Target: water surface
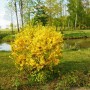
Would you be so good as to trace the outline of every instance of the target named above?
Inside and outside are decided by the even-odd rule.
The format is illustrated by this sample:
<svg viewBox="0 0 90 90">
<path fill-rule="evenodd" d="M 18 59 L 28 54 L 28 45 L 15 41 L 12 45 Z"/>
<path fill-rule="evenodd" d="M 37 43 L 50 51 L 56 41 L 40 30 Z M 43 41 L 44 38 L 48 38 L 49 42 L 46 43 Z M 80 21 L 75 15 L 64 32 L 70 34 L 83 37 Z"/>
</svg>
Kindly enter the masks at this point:
<svg viewBox="0 0 90 90">
<path fill-rule="evenodd" d="M 85 38 L 87 39 L 82 38 L 84 39 L 69 39 L 64 41 L 64 48 L 67 49 L 77 49 L 90 48 L 90 38 Z"/>
<path fill-rule="evenodd" d="M 5 43 L 1 43 L 0 46 L 0 51 L 11 51 L 11 47 L 10 44 Z"/>
</svg>

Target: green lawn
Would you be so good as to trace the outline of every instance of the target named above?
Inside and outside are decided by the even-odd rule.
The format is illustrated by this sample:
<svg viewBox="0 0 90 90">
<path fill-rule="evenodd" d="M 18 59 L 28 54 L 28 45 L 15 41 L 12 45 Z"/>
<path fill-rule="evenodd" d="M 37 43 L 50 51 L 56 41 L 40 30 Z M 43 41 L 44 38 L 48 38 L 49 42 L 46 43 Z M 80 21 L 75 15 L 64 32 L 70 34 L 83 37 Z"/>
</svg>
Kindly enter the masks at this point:
<svg viewBox="0 0 90 90">
<path fill-rule="evenodd" d="M 66 34 L 75 33 L 82 32 L 86 33 L 90 33 L 90 30 L 65 30 L 67 31 L 62 31 Z"/>
<path fill-rule="evenodd" d="M 2 51 L 1 53 L 0 51 L 0 90 L 3 90 L 1 89 L 6 90 L 8 89 L 9 90 L 9 89 L 13 87 L 13 81 L 15 80 L 16 74 L 16 68 L 15 68 L 13 60 L 10 58 L 10 52 L 6 52 Z M 11 89 L 11 90 L 12 90 L 13 89 Z"/>
<path fill-rule="evenodd" d="M 42 88 L 41 90 L 60 90 L 60 89 L 60 88 L 64 88 L 68 86 L 69 87 L 73 87 L 77 86 L 76 87 L 80 85 L 80 87 L 89 86 L 90 86 L 90 80 L 89 82 L 90 78 L 90 48 L 88 49 L 84 49 L 76 51 L 63 51 L 63 56 L 61 60 L 60 66 L 59 67 L 60 71 L 60 75 L 58 79 L 55 79 L 55 80 L 48 83 L 43 86 L 39 87 Z M 15 90 L 14 87 L 15 82 L 14 84 L 14 82 L 17 75 L 17 71 L 14 65 L 14 64 L 13 60 L 8 56 L 10 56 L 10 52 L 5 52 L 1 51 L 0 54 L 0 88 L 1 88 L 0 90 Z M 33 89 L 29 89 L 31 90 L 39 90 L 41 89 L 35 89 L 35 88 Z M 76 81 L 80 80 L 79 81 L 79 82 Z M 30 90 L 26 89 L 24 90 Z M 63 90 L 65 89 L 61 89 L 62 90 Z M 55 89 L 56 88 L 58 89 Z"/>
<path fill-rule="evenodd" d="M 61 66 L 60 66 L 62 70 L 61 72 L 64 74 L 70 72 L 77 70 L 80 71 L 88 71 L 86 72 L 90 71 L 90 49 L 81 49 L 83 50 L 73 51 L 65 51 L 63 54 L 63 58 L 61 62 Z M 62 67 L 63 67 L 63 68 L 62 69 Z"/>
<path fill-rule="evenodd" d="M 72 38 L 70 39 L 75 38 L 85 38 L 90 37 L 90 30 L 73 30 L 69 31 L 63 31 L 64 37 L 65 38 Z"/>
</svg>

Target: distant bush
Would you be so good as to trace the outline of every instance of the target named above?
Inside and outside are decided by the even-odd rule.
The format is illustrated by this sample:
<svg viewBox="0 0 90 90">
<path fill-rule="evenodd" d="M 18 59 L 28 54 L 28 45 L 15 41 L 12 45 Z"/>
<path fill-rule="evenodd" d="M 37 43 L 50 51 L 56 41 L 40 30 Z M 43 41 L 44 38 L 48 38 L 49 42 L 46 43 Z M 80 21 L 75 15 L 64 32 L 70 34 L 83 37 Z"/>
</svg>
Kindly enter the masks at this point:
<svg viewBox="0 0 90 90">
<path fill-rule="evenodd" d="M 5 36 L 2 40 L 2 41 L 9 42 L 14 41 L 15 35 L 9 35 Z"/>
<path fill-rule="evenodd" d="M 15 40 L 12 45 L 12 53 L 14 60 L 15 58 L 15 63 L 18 69 L 25 72 L 25 74 L 28 78 L 28 81 L 32 82 L 30 83 L 37 82 L 46 82 L 44 81 L 48 78 L 47 77 L 51 78 L 50 75 L 50 73 L 54 71 L 54 68 L 52 68 L 56 66 L 60 63 L 60 59 L 62 55 L 62 45 L 63 41 L 62 34 L 60 32 L 56 32 L 55 29 L 55 28 L 47 26 L 48 27 L 40 26 L 32 26 L 28 27 L 28 25 L 25 29 L 24 27 L 24 31 L 21 32 L 17 35 Z"/>
<path fill-rule="evenodd" d="M 0 39 L 1 39 L 9 34 L 7 33 L 0 33 Z"/>
</svg>

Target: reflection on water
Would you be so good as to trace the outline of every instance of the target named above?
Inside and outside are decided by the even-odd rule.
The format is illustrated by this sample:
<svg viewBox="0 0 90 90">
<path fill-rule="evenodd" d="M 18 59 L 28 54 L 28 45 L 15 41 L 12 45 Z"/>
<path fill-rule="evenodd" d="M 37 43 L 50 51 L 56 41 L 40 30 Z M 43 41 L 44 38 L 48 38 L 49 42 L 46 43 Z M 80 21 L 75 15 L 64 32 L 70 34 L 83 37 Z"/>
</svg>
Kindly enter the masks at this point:
<svg viewBox="0 0 90 90">
<path fill-rule="evenodd" d="M 79 49 L 86 48 L 90 48 L 90 38 L 86 38 L 88 39 L 73 39 L 65 40 L 64 44 L 64 48 L 67 49 Z"/>
<path fill-rule="evenodd" d="M 6 43 L 2 43 L 1 45 L 0 43 L 0 51 L 11 51 L 11 46 L 10 45 Z"/>
</svg>

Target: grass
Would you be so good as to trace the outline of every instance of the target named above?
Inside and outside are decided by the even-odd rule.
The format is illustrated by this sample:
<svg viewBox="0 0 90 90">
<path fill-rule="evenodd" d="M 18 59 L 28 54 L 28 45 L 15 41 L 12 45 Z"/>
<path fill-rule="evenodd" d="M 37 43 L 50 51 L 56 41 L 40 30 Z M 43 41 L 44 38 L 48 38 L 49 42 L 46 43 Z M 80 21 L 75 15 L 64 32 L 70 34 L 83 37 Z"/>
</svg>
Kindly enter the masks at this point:
<svg viewBox="0 0 90 90">
<path fill-rule="evenodd" d="M 83 71 L 87 72 L 90 71 L 90 49 L 81 49 L 83 50 L 73 51 L 68 51 L 64 52 L 63 59 L 62 59 L 60 67 L 61 67 L 62 71 L 61 73 L 64 74 L 77 70 L 79 71 Z M 63 67 L 65 68 L 62 68 Z"/>
<path fill-rule="evenodd" d="M 66 33 L 64 34 L 76 33 L 90 33 L 90 30 L 67 30 L 62 32 Z"/>
<path fill-rule="evenodd" d="M 11 89 L 13 86 L 13 80 L 15 80 L 16 72 L 16 68 L 15 68 L 13 60 L 10 58 L 9 59 L 10 53 L 11 52 L 7 52 L 1 51 L 0 54 L 0 90 L 13 90 Z"/>
<path fill-rule="evenodd" d="M 73 38 L 85 38 L 90 37 L 90 30 L 75 30 L 71 31 L 63 31 L 64 37 L 64 38 L 68 38 L 66 39 L 70 38 L 72 39 Z"/>
<path fill-rule="evenodd" d="M 88 49 L 83 49 L 75 51 L 63 51 L 63 59 L 62 57 L 61 62 L 59 66 L 60 74 L 60 76 L 54 80 L 47 83 L 47 84 L 39 86 L 40 87 L 32 87 L 32 89 L 27 89 L 25 88 L 21 90 L 64 90 L 63 88 L 68 87 L 79 87 L 77 86 L 81 87 L 90 86 L 90 48 Z M 15 84 L 14 81 L 15 80 L 17 75 L 17 71 L 14 65 L 13 59 L 9 58 L 10 54 L 10 52 L 6 52 L 2 51 L 0 53 L 0 88 L 1 88 L 0 90 L 15 90 L 15 87 L 13 85 Z M 64 89 L 66 90 L 68 89 Z"/>
</svg>

